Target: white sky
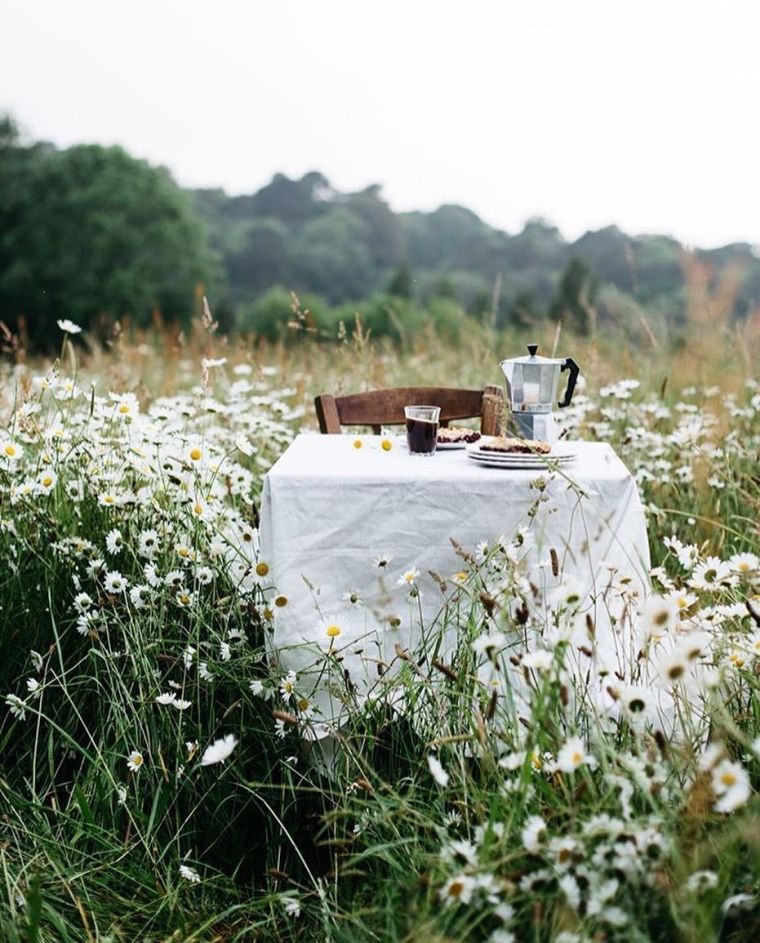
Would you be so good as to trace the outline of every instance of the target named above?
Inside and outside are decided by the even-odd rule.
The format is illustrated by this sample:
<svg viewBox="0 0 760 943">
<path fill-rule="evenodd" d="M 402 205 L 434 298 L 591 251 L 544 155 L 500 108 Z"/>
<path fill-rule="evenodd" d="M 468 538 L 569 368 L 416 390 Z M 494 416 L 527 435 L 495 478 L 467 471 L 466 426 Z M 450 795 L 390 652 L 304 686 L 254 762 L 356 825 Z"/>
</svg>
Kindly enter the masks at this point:
<svg viewBox="0 0 760 943">
<path fill-rule="evenodd" d="M 183 186 L 222 186 L 230 192 L 253 192 L 280 170 L 292 176 L 319 169 L 340 189 L 357 189 L 378 181 L 395 210 L 431 209 L 446 201 L 467 205 L 490 223 L 515 232 L 530 215 L 546 215 L 570 238 L 614 222 L 630 232 L 670 232 L 690 243 L 708 246 L 739 240 L 760 244 L 760 2 L 756 0 L 289 0 L 129 0 L 1 0 L 0 109 L 10 109 L 28 133 L 63 146 L 79 142 L 120 143 L 135 155 L 169 166 Z"/>
</svg>

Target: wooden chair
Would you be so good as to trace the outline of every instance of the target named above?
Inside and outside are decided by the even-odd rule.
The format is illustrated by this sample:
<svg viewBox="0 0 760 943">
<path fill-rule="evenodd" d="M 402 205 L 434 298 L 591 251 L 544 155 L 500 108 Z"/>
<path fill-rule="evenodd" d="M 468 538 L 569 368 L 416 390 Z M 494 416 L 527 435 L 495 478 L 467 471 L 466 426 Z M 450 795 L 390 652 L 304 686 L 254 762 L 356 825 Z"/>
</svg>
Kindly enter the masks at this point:
<svg viewBox="0 0 760 943">
<path fill-rule="evenodd" d="M 501 386 L 490 385 L 481 390 L 458 389 L 439 387 L 408 387 L 381 389 L 368 392 L 336 397 L 330 394 L 323 394 L 315 398 L 315 406 L 321 433 L 340 434 L 342 426 L 352 425 L 371 426 L 374 434 L 380 434 L 382 425 L 405 425 L 404 405 L 435 405 L 441 407 L 440 422 L 444 427 L 453 420 L 480 417 L 480 431 L 486 435 L 500 435 L 504 398 Z"/>
</svg>

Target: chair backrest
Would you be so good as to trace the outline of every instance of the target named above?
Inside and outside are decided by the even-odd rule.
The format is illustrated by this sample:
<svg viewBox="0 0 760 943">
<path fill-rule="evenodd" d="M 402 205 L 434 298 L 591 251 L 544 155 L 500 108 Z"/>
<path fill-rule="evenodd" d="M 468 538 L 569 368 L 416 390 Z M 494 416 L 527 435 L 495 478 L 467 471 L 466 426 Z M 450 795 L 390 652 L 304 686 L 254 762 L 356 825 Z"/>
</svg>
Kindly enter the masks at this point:
<svg viewBox="0 0 760 943">
<path fill-rule="evenodd" d="M 315 406 L 321 433 L 340 434 L 342 426 L 350 425 L 371 426 L 375 434 L 379 434 L 383 425 L 400 425 L 405 423 L 404 405 L 436 405 L 441 407 L 440 424 L 447 425 L 453 420 L 481 417 L 481 433 L 488 435 L 499 435 L 504 401 L 501 387 L 493 385 L 481 390 L 457 389 L 441 387 L 405 387 L 381 389 L 368 392 L 336 397 L 330 394 L 323 394 L 315 398 Z"/>
</svg>

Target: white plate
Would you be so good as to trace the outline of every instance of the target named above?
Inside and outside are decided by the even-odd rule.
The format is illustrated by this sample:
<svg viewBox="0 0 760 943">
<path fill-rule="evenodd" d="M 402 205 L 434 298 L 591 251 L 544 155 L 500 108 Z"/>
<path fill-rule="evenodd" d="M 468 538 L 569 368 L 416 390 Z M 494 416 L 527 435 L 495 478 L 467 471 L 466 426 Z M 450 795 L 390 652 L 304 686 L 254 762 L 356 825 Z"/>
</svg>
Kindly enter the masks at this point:
<svg viewBox="0 0 760 943">
<path fill-rule="evenodd" d="M 469 456 L 476 464 L 492 467 L 499 467 L 507 469 L 520 470 L 535 471 L 547 469 L 550 466 L 545 462 L 538 463 L 536 462 L 526 463 L 508 459 L 506 460 L 500 460 L 492 458 L 476 457 L 470 453 Z M 571 464 L 575 459 L 566 459 L 553 462 L 556 467 L 560 467 Z"/>
<path fill-rule="evenodd" d="M 478 463 L 493 466 L 528 469 L 546 468 L 549 464 L 564 465 L 575 461 L 578 453 L 563 449 L 558 449 L 548 454 L 514 453 L 490 453 L 478 447 L 479 443 L 468 446 L 468 456 Z"/>
</svg>

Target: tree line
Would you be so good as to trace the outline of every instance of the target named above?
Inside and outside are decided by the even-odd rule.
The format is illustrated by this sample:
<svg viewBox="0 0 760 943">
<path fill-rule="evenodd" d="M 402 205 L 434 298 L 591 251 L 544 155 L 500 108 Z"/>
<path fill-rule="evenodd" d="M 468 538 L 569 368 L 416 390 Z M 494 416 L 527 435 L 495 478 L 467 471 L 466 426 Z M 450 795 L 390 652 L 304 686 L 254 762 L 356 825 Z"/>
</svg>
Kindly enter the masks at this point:
<svg viewBox="0 0 760 943">
<path fill-rule="evenodd" d="M 375 184 L 355 193 L 341 193 L 318 171 L 293 180 L 280 173 L 254 194 L 233 196 L 220 189 L 182 190 L 167 170 L 136 159 L 120 148 L 85 144 L 59 150 L 48 143 L 24 141 L 12 117 L 0 118 L 0 319 L 13 331 L 23 328 L 32 346 L 45 347 L 57 319 L 67 317 L 95 331 L 120 318 L 144 327 L 157 315 L 186 324 L 207 294 L 222 328 L 252 331 L 271 337 L 283 336 L 293 319 L 291 291 L 301 298 L 313 329 L 329 335 L 358 310 L 374 333 L 402 336 L 429 322 L 454 334 L 471 318 L 499 327 L 532 326 L 546 319 L 561 319 L 581 332 L 591 331 L 600 320 L 635 318 L 641 310 L 677 326 L 687 305 L 684 265 L 698 264 L 707 282 L 715 282 L 731 272 L 734 315 L 741 318 L 760 301 L 760 259 L 746 243 L 687 253 L 676 239 L 660 235 L 632 237 L 613 226 L 589 233 L 570 243 L 545 219 L 530 219 L 517 235 L 490 227 L 464 206 L 445 205 L 432 212 L 394 213 Z"/>
</svg>

